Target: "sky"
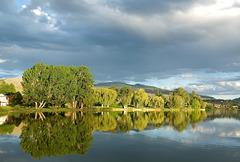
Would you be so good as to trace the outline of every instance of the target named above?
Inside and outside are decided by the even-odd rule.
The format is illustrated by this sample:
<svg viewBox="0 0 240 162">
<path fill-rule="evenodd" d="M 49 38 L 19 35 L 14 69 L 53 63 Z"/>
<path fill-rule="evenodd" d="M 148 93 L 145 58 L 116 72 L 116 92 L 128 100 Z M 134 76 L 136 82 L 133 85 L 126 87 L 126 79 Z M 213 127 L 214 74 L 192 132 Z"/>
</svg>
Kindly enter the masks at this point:
<svg viewBox="0 0 240 162">
<path fill-rule="evenodd" d="M 217 98 L 230 99 L 240 97 L 240 0 L 116 0 L 0 0 L 0 78 L 12 78 L 21 77 L 24 70 L 32 66 L 37 62 L 44 62 L 45 64 L 62 65 L 88 66 L 97 83 L 109 81 L 115 81 L 133 84 L 139 83 L 172 90 L 179 87 L 187 89 L 190 93 L 194 90 L 199 94 L 212 96 Z"/>
</svg>

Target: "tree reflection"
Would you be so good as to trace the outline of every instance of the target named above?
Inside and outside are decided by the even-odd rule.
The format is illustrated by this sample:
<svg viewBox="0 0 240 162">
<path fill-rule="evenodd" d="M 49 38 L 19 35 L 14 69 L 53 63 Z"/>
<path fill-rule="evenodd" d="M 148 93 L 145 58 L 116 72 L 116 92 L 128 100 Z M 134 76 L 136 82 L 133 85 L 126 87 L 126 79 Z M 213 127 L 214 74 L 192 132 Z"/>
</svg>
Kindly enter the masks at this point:
<svg viewBox="0 0 240 162">
<path fill-rule="evenodd" d="M 166 116 L 165 116 L 163 111 L 159 112 L 152 112 L 148 113 L 148 119 L 149 123 L 151 123 L 155 124 L 155 127 L 159 128 L 165 124 L 165 122 Z"/>
<path fill-rule="evenodd" d="M 98 118 L 98 129 L 97 127 L 98 131 L 102 132 L 100 131 L 111 131 L 115 130 L 117 126 L 117 122 L 113 115 L 105 114 L 101 114 L 103 115 L 99 115 Z"/>
<path fill-rule="evenodd" d="M 59 157 L 63 155 L 76 153 L 82 155 L 87 153 L 92 141 L 92 135 L 95 128 L 93 125 L 95 121 L 90 118 L 93 117 L 88 115 L 81 117 L 83 118 L 76 119 L 77 125 L 72 124 L 72 119 L 64 116 L 59 115 L 57 116 L 51 116 L 46 118 L 46 120 L 35 120 L 30 117 L 26 119 L 26 126 L 22 127 L 22 132 L 20 136 L 21 141 L 20 144 L 22 148 L 26 153 L 30 153 L 34 158 L 39 159 L 46 156 L 50 157 L 52 156 Z"/>
<path fill-rule="evenodd" d="M 132 118 L 129 114 L 123 114 L 122 116 L 118 116 L 117 118 L 117 122 L 118 126 L 122 133 L 124 133 L 128 132 L 132 129 L 133 125 Z"/>
<path fill-rule="evenodd" d="M 191 120 L 192 127 L 195 128 L 196 126 L 196 124 L 200 124 L 203 120 L 203 119 L 207 117 L 207 115 L 205 111 L 193 111 L 190 116 Z"/>
<path fill-rule="evenodd" d="M 169 112 L 168 114 L 169 126 L 173 126 L 173 128 L 175 128 L 178 132 L 182 132 L 183 130 L 187 128 L 190 122 L 189 116 L 189 112 Z"/>
<path fill-rule="evenodd" d="M 140 131 L 144 130 L 145 126 L 146 127 L 148 123 L 148 118 L 147 114 L 143 113 L 139 113 L 137 112 L 133 114 L 133 121 L 134 129 L 136 129 Z"/>
<path fill-rule="evenodd" d="M 112 133 L 116 133 L 120 131 L 124 134 L 133 130 L 143 131 L 145 129 L 150 129 L 159 128 L 167 124 L 175 129 L 179 132 L 181 132 L 187 128 L 191 124 L 193 128 L 207 116 L 205 111 L 170 111 L 166 112 L 160 111 L 162 112 L 151 112 L 145 113 L 141 112 L 127 113 L 114 112 L 92 113 L 74 112 L 62 113 L 64 112 L 56 113 L 38 113 L 26 116 L 23 120 L 24 124 L 20 137 L 21 141 L 20 143 L 23 150 L 27 153 L 31 154 L 33 158 L 40 159 L 43 157 L 60 157 L 63 155 L 67 155 L 76 153 L 80 155 L 86 154 L 93 140 L 92 135 L 95 130 L 102 131 L 108 131 Z M 3 132 L 12 132 L 12 126 L 11 129 Z"/>
</svg>

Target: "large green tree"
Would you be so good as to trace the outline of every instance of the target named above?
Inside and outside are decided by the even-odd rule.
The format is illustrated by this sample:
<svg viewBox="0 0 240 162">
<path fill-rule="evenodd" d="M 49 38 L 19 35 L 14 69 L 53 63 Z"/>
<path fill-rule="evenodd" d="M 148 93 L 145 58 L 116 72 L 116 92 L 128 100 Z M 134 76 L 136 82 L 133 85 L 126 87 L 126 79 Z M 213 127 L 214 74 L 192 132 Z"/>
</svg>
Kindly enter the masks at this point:
<svg viewBox="0 0 240 162">
<path fill-rule="evenodd" d="M 94 81 L 93 76 L 89 71 L 90 70 L 88 67 L 84 66 L 74 67 L 76 66 L 72 66 L 68 67 L 70 71 L 68 90 L 68 99 L 71 104 L 72 102 L 72 108 L 76 108 L 79 102 L 82 109 L 83 107 L 85 98 L 90 94 L 88 93 L 92 93 L 92 89 Z"/>
<path fill-rule="evenodd" d="M 117 92 L 115 90 L 104 88 L 101 88 L 97 89 L 97 94 L 98 102 L 103 106 L 101 107 L 105 106 L 109 107 L 109 105 L 115 102 L 117 97 Z"/>
<path fill-rule="evenodd" d="M 163 98 L 159 96 L 160 97 L 156 96 L 152 96 L 151 98 L 150 96 L 149 102 L 149 106 L 155 108 L 164 108 L 164 102 Z"/>
<path fill-rule="evenodd" d="M 24 71 L 22 79 L 23 80 L 22 82 L 23 92 L 28 103 L 35 103 L 35 107 L 39 109 L 43 108 L 47 102 L 51 99 L 50 86 L 50 82 L 49 82 L 51 71 L 52 73 L 52 65 L 49 69 L 49 66 L 42 63 L 36 63 L 33 67 L 29 68 L 28 69 Z"/>
<path fill-rule="evenodd" d="M 111 85 L 111 87 L 109 89 L 115 90 L 117 93 L 119 91 L 118 87 L 115 85 Z"/>
<path fill-rule="evenodd" d="M 56 107 L 58 107 L 66 103 L 67 101 L 68 92 L 69 76 L 70 71 L 63 65 L 61 66 L 57 66 L 53 67 L 53 70 L 49 80 L 50 84 L 51 100 L 51 104 L 55 106 Z"/>
<path fill-rule="evenodd" d="M 172 93 L 170 93 L 169 96 L 169 108 L 183 108 L 185 105 L 185 101 L 183 97 L 179 95 Z"/>
<path fill-rule="evenodd" d="M 155 96 L 161 97 L 164 101 L 166 104 L 167 100 L 166 98 L 165 95 L 162 94 L 161 91 L 158 90 L 155 94 Z"/>
<path fill-rule="evenodd" d="M 133 93 L 131 88 L 126 86 L 123 86 L 118 93 L 118 97 L 121 103 L 124 108 L 128 108 L 126 107 L 130 104 L 132 97 Z"/>
<path fill-rule="evenodd" d="M 178 88 L 173 91 L 173 95 L 177 95 L 181 96 L 184 100 L 185 105 L 188 106 L 190 103 L 190 96 L 187 91 L 188 90 L 184 90 L 181 86 L 180 88 Z"/>
<path fill-rule="evenodd" d="M 194 90 L 191 95 L 191 98 L 190 103 L 193 109 L 205 109 L 206 105 L 206 102 L 203 101 L 200 95 L 199 97 Z"/>
<path fill-rule="evenodd" d="M 134 106 L 138 108 L 139 106 L 143 106 L 147 105 L 148 100 L 148 96 L 144 89 L 140 88 L 142 89 L 140 89 L 136 91 L 134 91 L 133 98 L 133 102 Z"/>
<path fill-rule="evenodd" d="M 54 104 L 56 107 L 61 105 L 67 102 L 71 103 L 72 108 L 76 108 L 78 103 L 82 108 L 85 100 L 86 102 L 86 97 L 92 93 L 93 82 L 94 82 L 92 74 L 89 72 L 89 68 L 84 66 L 75 67 L 75 66 L 66 67 L 64 66 L 55 66 L 51 65 L 49 66 L 42 63 L 36 63 L 33 67 L 28 69 L 24 71 L 22 79 L 23 92 L 26 97 L 27 103 L 35 103 L 36 108 L 43 108 L 46 103 Z"/>
</svg>

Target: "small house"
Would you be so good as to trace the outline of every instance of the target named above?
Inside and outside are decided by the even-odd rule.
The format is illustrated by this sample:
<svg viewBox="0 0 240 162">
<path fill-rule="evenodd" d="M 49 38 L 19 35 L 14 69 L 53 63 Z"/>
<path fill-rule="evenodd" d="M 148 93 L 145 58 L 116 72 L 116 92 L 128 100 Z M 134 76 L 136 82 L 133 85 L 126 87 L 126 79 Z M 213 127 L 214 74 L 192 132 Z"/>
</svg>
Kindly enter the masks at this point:
<svg viewBox="0 0 240 162">
<path fill-rule="evenodd" d="M 2 94 L 0 94 L 0 106 L 7 106 L 9 102 L 8 97 Z"/>
</svg>

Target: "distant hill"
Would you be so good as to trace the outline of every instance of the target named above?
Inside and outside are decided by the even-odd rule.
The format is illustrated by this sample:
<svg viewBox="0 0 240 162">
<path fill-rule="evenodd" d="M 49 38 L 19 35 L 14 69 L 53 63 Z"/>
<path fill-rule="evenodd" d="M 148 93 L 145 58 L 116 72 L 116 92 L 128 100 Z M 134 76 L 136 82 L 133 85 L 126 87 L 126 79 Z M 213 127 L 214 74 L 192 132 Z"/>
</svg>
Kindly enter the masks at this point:
<svg viewBox="0 0 240 162">
<path fill-rule="evenodd" d="M 23 90 L 21 83 L 22 82 L 22 78 L 10 78 L 6 79 L 1 79 L 0 82 L 1 84 L 3 81 L 9 84 L 11 84 L 11 83 L 15 86 L 16 90 L 17 91 L 22 92 Z"/>
<path fill-rule="evenodd" d="M 142 84 L 138 84 L 132 85 L 124 83 L 118 82 L 104 82 L 106 83 L 102 83 L 94 84 L 94 87 L 98 87 L 109 88 L 113 85 L 116 85 L 119 89 L 123 87 L 124 86 L 128 86 L 132 88 L 133 90 L 134 91 L 139 89 L 142 88 L 148 93 L 155 93 L 159 90 L 160 91 L 164 94 L 169 94 L 171 91 L 164 89 L 159 88 L 152 86 L 147 86 Z"/>
<path fill-rule="evenodd" d="M 94 84 L 94 87 L 100 88 L 99 87 L 105 88 L 109 88 L 113 85 L 116 85 L 119 89 L 123 87 L 124 86 L 128 86 L 132 88 L 133 90 L 134 91 L 139 89 L 142 88 L 146 91 L 145 92 L 154 94 L 155 93 L 159 90 L 163 94 L 168 95 L 168 94 L 173 91 L 171 91 L 164 89 L 158 88 L 153 86 L 149 86 L 141 84 L 138 84 L 132 85 L 120 82 L 106 82 L 102 83 Z M 207 100 L 214 99 L 214 98 L 210 96 L 200 95 L 203 99 Z"/>
<path fill-rule="evenodd" d="M 237 101 L 240 101 L 240 97 L 233 100 Z"/>
</svg>

